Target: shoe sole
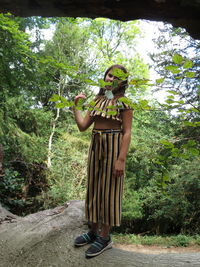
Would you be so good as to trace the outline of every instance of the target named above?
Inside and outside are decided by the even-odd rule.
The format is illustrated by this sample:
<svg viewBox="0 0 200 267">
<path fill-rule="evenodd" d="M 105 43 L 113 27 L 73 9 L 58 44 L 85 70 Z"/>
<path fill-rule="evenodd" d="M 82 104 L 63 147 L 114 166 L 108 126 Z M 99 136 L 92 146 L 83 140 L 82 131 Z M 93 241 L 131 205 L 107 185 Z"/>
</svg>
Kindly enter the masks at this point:
<svg viewBox="0 0 200 267">
<path fill-rule="evenodd" d="M 101 253 L 108 249 L 111 249 L 113 244 L 113 242 L 110 242 L 107 246 L 100 251 L 96 253 L 90 254 L 85 254 L 87 258 L 88 257 L 92 257 L 100 255 Z"/>
<path fill-rule="evenodd" d="M 90 244 L 95 241 L 93 239 L 92 241 L 79 244 L 74 243 L 75 248 L 76 247 L 80 247 L 85 245 Z"/>
</svg>

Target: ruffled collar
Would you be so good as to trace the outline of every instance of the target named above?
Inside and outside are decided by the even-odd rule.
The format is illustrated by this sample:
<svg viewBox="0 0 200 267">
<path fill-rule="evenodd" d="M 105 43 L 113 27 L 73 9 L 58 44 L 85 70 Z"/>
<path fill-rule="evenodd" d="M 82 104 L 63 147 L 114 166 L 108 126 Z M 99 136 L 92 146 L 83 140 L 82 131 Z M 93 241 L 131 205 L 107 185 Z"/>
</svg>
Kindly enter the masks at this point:
<svg viewBox="0 0 200 267">
<path fill-rule="evenodd" d="M 94 100 L 94 104 L 91 109 L 90 116 L 100 116 L 108 119 L 112 119 L 117 120 L 121 122 L 122 120 L 121 114 L 121 110 L 126 109 L 127 109 L 127 105 L 120 101 L 119 102 L 119 97 L 115 97 L 110 99 L 106 96 L 99 96 Z"/>
</svg>

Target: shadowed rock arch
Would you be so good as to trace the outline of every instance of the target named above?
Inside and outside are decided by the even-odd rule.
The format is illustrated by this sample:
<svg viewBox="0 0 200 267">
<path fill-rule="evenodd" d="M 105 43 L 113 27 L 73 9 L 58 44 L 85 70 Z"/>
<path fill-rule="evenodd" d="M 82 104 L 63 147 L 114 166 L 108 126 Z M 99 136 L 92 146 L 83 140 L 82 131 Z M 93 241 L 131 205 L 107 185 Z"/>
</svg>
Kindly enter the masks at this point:
<svg viewBox="0 0 200 267">
<path fill-rule="evenodd" d="M 146 255 L 138 253 L 132 253 L 115 249 L 108 251 L 96 258 L 89 260 L 84 259 L 84 248 L 77 250 L 73 248 L 73 240 L 75 236 L 85 230 L 83 218 L 83 202 L 77 201 L 64 206 L 30 215 L 23 218 L 15 216 L 0 207 L 0 266 L 62 266 L 74 267 L 79 266 L 116 266 L 175 267 L 186 267 L 199 266 L 200 258 L 200 253 L 176 255 L 171 254 L 151 255 Z M 98 17 L 105 17 L 124 21 L 138 19 L 144 19 L 162 21 L 166 21 L 176 26 L 184 27 L 190 34 L 194 38 L 200 39 L 200 0 L 104 0 L 16 0 L 0 0 L 0 10 L 5 13 L 10 12 L 18 16 L 54 16 L 89 17 L 93 18 Z"/>
<path fill-rule="evenodd" d="M 24 17 L 29 16 L 44 16 L 49 17 L 53 16 L 78 17 L 91 17 L 89 18 L 103 17 L 125 21 L 139 19 L 144 19 L 158 21 L 165 21 L 170 23 L 175 26 L 179 26 L 185 28 L 193 38 L 200 39 L 200 0 L 83 0 L 14 0 L 0 0 L 0 9 L 2 13 L 10 12 L 15 15 Z"/>
</svg>

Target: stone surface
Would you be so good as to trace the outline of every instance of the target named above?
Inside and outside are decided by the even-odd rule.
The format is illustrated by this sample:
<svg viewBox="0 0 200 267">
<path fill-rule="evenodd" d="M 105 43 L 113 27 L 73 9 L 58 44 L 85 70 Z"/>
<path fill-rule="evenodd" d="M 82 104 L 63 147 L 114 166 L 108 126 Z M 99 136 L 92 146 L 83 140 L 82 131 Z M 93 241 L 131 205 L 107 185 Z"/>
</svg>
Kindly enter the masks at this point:
<svg viewBox="0 0 200 267">
<path fill-rule="evenodd" d="M 125 21 L 129 20 L 142 19 L 158 21 L 166 21 L 173 24 L 175 26 L 185 27 L 192 37 L 200 39 L 200 0 L 126 0 L 51 0 L 0 0 L 0 6 L 1 12 L 10 12 L 18 16 L 44 16 L 49 17 L 53 16 L 84 17 L 96 18 L 97 17 L 103 17 Z"/>
<path fill-rule="evenodd" d="M 23 217 L 18 217 L 13 221 L 9 222 L 5 220 L 0 224 L 0 266 L 3 267 L 40 267 L 76 267 L 80 266 L 85 267 L 92 267 L 96 266 L 105 267 L 105 266 L 126 267 L 199 267 L 200 257 L 200 253 L 166 254 L 153 255 L 127 251 L 115 248 L 106 251 L 97 257 L 90 259 L 85 259 L 85 250 L 89 247 L 74 248 L 73 243 L 75 237 L 81 233 L 87 231 L 87 227 L 84 221 L 84 201 L 72 201 L 54 209 L 43 211 Z M 4 218 L 8 215 L 6 211 L 2 211 L 0 218 Z"/>
</svg>

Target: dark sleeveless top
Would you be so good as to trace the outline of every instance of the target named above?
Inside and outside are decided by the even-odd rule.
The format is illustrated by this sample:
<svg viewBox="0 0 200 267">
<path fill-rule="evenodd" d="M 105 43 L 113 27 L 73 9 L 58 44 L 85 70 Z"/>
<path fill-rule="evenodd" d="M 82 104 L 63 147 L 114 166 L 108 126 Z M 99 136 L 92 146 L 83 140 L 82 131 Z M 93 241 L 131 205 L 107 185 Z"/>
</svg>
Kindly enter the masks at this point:
<svg viewBox="0 0 200 267">
<path fill-rule="evenodd" d="M 122 122 L 122 118 L 121 113 L 122 112 L 127 109 L 131 109 L 129 105 L 119 100 L 119 98 L 108 99 L 106 96 L 101 96 L 96 99 L 95 99 L 93 104 L 91 108 L 90 116 L 100 116 L 109 119 L 113 119 Z"/>
</svg>

